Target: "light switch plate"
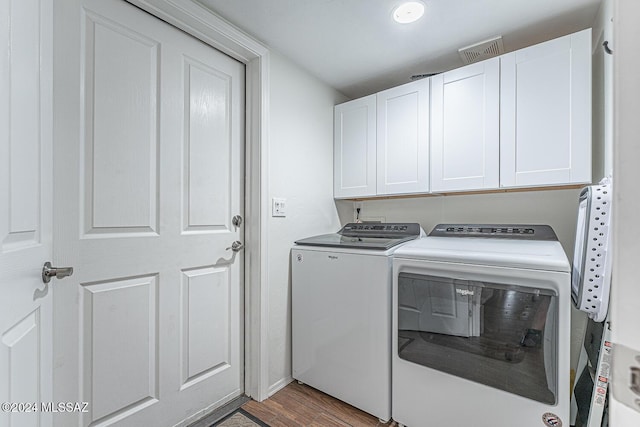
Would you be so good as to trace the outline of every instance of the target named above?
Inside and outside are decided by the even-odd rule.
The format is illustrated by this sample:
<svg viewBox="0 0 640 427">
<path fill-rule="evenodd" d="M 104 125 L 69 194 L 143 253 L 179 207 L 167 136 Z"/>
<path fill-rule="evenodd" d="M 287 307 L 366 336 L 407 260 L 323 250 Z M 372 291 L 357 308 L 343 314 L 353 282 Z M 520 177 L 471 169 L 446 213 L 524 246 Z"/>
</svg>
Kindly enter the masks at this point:
<svg viewBox="0 0 640 427">
<path fill-rule="evenodd" d="M 284 198 L 272 198 L 272 217 L 286 217 L 286 199 Z"/>
</svg>

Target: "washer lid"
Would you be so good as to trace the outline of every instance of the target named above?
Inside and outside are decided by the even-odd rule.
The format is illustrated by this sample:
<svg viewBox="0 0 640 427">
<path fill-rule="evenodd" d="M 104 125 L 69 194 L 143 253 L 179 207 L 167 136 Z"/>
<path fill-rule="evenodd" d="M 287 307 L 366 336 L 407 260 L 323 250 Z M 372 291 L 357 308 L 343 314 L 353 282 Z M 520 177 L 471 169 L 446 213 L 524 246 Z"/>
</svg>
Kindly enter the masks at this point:
<svg viewBox="0 0 640 427">
<path fill-rule="evenodd" d="M 294 242 L 299 245 L 333 247 L 358 249 L 387 250 L 407 241 L 412 240 L 424 234 L 421 227 L 418 223 L 349 223 L 336 233 L 320 235 L 298 240 Z"/>
<path fill-rule="evenodd" d="M 426 237 L 407 243 L 394 252 L 394 258 L 436 261 L 479 265 L 483 265 L 540 270 L 564 272 L 570 273 L 571 269 L 565 253 L 560 243 L 556 241 L 532 240 L 518 240 L 494 238 L 484 238 L 462 237 L 455 238 L 441 237 Z"/>
<path fill-rule="evenodd" d="M 381 237 L 368 237 L 346 236 L 337 233 L 333 233 L 306 238 L 295 241 L 296 245 L 344 248 L 378 250 L 384 251 L 402 243 L 416 238 L 418 236 L 390 237 L 385 238 Z"/>
</svg>

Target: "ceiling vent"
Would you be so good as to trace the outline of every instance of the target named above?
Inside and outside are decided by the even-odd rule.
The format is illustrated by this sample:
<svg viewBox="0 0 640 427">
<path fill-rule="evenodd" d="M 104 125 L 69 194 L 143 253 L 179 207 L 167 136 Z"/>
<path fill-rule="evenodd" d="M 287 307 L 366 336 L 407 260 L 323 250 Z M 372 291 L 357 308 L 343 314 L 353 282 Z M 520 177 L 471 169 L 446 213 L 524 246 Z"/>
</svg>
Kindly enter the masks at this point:
<svg viewBox="0 0 640 427">
<path fill-rule="evenodd" d="M 502 39 L 502 35 L 494 38 L 472 45 L 459 49 L 458 52 L 465 64 L 469 64 L 500 55 L 504 53 L 504 49 Z"/>
</svg>

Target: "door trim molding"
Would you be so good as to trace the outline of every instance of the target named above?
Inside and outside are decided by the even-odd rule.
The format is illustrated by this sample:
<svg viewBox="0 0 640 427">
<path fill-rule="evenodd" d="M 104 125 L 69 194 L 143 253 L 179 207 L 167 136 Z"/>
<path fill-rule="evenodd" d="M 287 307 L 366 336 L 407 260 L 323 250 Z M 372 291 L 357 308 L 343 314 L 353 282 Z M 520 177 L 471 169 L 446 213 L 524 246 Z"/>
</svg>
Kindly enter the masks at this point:
<svg viewBox="0 0 640 427">
<path fill-rule="evenodd" d="M 268 333 L 268 287 L 267 264 L 268 189 L 267 161 L 269 110 L 269 50 L 263 45 L 218 16 L 195 0 L 125 0 L 132 4 L 191 35 L 246 65 L 245 208 L 245 293 L 244 319 L 245 373 L 245 393 L 259 402 L 268 397 L 269 385 Z"/>
</svg>

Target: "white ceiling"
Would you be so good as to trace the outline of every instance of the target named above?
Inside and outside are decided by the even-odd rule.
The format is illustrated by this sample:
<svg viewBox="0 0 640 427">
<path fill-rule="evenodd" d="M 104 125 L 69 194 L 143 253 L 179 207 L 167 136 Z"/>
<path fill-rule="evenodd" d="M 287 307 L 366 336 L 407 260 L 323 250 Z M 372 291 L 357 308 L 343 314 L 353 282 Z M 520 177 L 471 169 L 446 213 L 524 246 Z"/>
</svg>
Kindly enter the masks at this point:
<svg viewBox="0 0 640 427">
<path fill-rule="evenodd" d="M 391 19 L 392 10 L 403 0 L 194 0 L 211 10 L 351 98 L 359 97 L 410 81 L 410 77 L 415 74 L 443 72 L 463 65 L 458 49 L 499 35 L 503 36 L 504 48 L 507 52 L 587 28 L 593 24 L 601 0 L 422 0 L 426 6 L 425 16 L 414 24 L 397 24 Z"/>
</svg>

